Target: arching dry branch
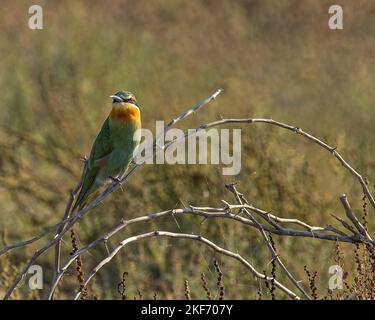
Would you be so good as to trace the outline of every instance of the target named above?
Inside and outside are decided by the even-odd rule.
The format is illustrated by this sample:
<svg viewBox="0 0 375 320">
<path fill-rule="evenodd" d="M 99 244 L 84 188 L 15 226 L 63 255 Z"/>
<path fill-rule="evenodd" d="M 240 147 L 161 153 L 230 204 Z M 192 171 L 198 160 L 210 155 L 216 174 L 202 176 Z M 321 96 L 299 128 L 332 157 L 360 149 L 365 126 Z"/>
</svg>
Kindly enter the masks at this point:
<svg viewBox="0 0 375 320">
<path fill-rule="evenodd" d="M 178 233 L 165 231 L 155 231 L 141 234 L 127 238 L 120 242 L 120 244 L 110 252 L 109 256 L 104 259 L 90 272 L 84 283 L 86 286 L 88 283 L 104 265 L 110 262 L 113 258 L 123 247 L 132 242 L 133 242 L 152 237 L 168 237 L 175 238 L 188 239 L 198 241 L 203 243 L 211 248 L 216 252 L 235 259 L 242 263 L 250 272 L 251 274 L 260 279 L 271 281 L 274 281 L 276 286 L 290 297 L 293 299 L 300 300 L 300 298 L 292 291 L 283 285 L 275 279 L 267 276 L 259 272 L 245 259 L 241 255 L 228 250 L 224 249 L 217 245 L 213 242 L 199 235 Z M 76 294 L 75 299 L 78 299 L 82 291 L 80 291 Z"/>
</svg>

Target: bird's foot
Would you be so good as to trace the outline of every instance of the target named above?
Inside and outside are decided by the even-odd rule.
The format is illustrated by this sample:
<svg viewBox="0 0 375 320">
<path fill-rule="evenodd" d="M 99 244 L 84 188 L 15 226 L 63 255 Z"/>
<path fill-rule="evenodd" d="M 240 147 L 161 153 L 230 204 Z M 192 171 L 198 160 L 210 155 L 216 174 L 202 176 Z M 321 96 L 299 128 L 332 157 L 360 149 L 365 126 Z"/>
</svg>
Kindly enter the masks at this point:
<svg viewBox="0 0 375 320">
<path fill-rule="evenodd" d="M 109 177 L 112 181 L 113 182 L 117 183 L 117 185 L 118 183 L 120 187 L 123 192 L 122 183 L 121 179 L 117 178 L 119 177 L 114 177 L 110 176 Z"/>
<path fill-rule="evenodd" d="M 123 182 L 117 177 L 109 176 L 109 178 L 114 182 L 116 182 L 120 184 Z"/>
</svg>

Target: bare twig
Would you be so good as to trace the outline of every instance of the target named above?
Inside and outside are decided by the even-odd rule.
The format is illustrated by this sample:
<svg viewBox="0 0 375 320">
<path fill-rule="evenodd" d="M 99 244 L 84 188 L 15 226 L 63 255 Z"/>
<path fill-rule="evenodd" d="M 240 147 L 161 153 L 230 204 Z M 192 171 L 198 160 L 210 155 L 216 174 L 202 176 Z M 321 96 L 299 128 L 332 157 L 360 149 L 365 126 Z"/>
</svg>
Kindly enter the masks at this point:
<svg viewBox="0 0 375 320">
<path fill-rule="evenodd" d="M 78 192 L 82 184 L 82 176 L 79 182 L 70 192 L 68 200 L 66 206 L 62 222 L 67 220 L 70 216 L 71 212 L 71 209 L 75 196 Z M 57 272 L 60 268 L 60 260 L 61 244 L 61 240 L 62 239 L 58 240 L 55 246 L 55 272 Z M 65 223 L 61 223 L 58 230 L 57 231 L 57 235 L 61 233 L 64 229 L 65 227 Z M 84 166 L 87 165 L 85 161 Z"/>
<path fill-rule="evenodd" d="M 245 208 L 243 210 L 252 221 L 256 225 L 272 255 L 272 258 L 277 261 L 277 262 L 281 268 L 290 280 L 300 291 L 306 299 L 310 300 L 311 298 L 289 271 L 283 263 L 279 257 L 272 244 L 272 243 L 266 234 L 261 224 L 251 215 L 250 211 Z M 227 189 L 234 194 L 235 197 L 238 203 L 242 206 L 243 202 L 234 184 L 228 184 L 230 185 L 226 185 Z"/>
<path fill-rule="evenodd" d="M 334 214 L 331 214 L 332 218 L 333 217 L 342 224 L 342 226 L 351 232 L 356 236 L 359 237 L 357 236 L 361 237 L 360 233 L 357 231 L 349 224 L 343 219 L 339 217 Z"/>
<path fill-rule="evenodd" d="M 369 240 L 371 241 L 372 240 L 370 236 L 364 227 L 359 221 L 357 217 L 355 215 L 353 211 L 345 194 L 343 194 L 340 196 L 340 200 L 345 210 L 347 216 L 351 221 L 358 231 L 365 237 Z"/>
<path fill-rule="evenodd" d="M 43 231 L 39 234 L 27 240 L 11 244 L 0 249 L 0 256 L 14 249 L 29 245 L 39 240 L 48 235 L 59 227 L 63 223 L 68 221 L 68 219 L 61 222 L 48 227 Z"/>
</svg>

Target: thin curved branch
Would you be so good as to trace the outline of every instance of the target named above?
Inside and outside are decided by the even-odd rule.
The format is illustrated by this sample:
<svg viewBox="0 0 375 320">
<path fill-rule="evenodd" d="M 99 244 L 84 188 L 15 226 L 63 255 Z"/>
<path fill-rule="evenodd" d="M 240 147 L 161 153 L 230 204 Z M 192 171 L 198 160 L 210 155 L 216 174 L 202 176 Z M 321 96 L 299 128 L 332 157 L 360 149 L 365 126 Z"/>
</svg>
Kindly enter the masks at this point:
<svg viewBox="0 0 375 320">
<path fill-rule="evenodd" d="M 269 277 L 259 272 L 245 259 L 241 255 L 228 250 L 221 247 L 217 245 L 213 242 L 199 235 L 178 233 L 171 232 L 165 231 L 154 231 L 142 234 L 141 234 L 124 239 L 117 247 L 113 249 L 109 256 L 104 259 L 89 273 L 84 282 L 85 287 L 89 282 L 102 267 L 111 261 L 120 250 L 129 243 L 152 237 L 165 237 L 187 239 L 198 241 L 203 243 L 214 250 L 214 251 L 237 260 L 242 264 L 256 277 L 260 279 L 269 281 L 273 280 L 277 288 L 281 290 L 291 298 L 297 300 L 301 299 L 292 291 L 283 285 L 278 281 L 272 277 Z M 74 299 L 78 299 L 81 293 L 79 290 Z"/>
<path fill-rule="evenodd" d="M 58 228 L 62 223 L 67 221 L 66 219 L 65 221 L 58 223 L 48 227 L 43 231 L 39 234 L 27 240 L 26 240 L 11 244 L 0 249 L 0 256 L 14 249 L 22 247 L 33 243 L 41 239 L 49 234 Z"/>
<path fill-rule="evenodd" d="M 310 141 L 320 146 L 331 153 L 340 163 L 347 170 L 358 180 L 362 187 L 363 191 L 371 204 L 374 212 L 375 212 L 375 201 L 374 197 L 371 193 L 363 177 L 351 166 L 348 163 L 341 155 L 337 150 L 337 147 L 333 147 L 329 145 L 312 135 L 308 133 L 297 127 L 286 124 L 272 119 L 254 118 L 245 118 L 241 119 L 224 119 L 205 124 L 195 129 L 198 131 L 203 130 L 208 128 L 230 123 L 245 123 L 250 124 L 263 123 L 268 124 L 282 128 L 291 131 L 300 135 L 304 137 Z M 185 132 L 185 136 L 189 135 Z"/>
</svg>

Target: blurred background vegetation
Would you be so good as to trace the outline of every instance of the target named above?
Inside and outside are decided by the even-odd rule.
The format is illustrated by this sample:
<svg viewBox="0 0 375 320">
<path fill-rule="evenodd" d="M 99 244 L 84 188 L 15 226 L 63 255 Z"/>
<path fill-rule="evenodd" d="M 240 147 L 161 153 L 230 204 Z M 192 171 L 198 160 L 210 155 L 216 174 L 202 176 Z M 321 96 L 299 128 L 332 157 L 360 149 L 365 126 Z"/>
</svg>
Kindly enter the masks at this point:
<svg viewBox="0 0 375 320">
<path fill-rule="evenodd" d="M 344 30 L 333 31 L 328 28 L 328 9 L 333 1 L 297 0 L 266 1 L 258 0 L 225 1 L 221 0 L 188 1 L 176 0 L 138 1 L 37 1 L 44 9 L 44 30 L 28 29 L 28 7 L 36 1 L 1 1 L 0 38 L 0 152 L 0 245 L 28 238 L 61 219 L 69 191 L 79 179 L 82 165 L 79 158 L 89 153 L 91 145 L 111 107 L 109 95 L 123 88 L 135 92 L 142 107 L 143 126 L 155 131 L 155 120 L 169 120 L 221 86 L 225 91 L 219 98 L 178 127 L 188 128 L 224 117 L 268 117 L 300 127 L 338 148 L 345 158 L 369 180 L 372 192 L 375 179 L 375 90 L 375 4 L 372 0 L 334 1 L 344 9 Z M 314 225 L 337 224 L 329 213 L 344 215 L 337 196 L 345 192 L 360 217 L 363 194 L 357 182 L 326 152 L 297 136 L 276 128 L 257 125 L 242 127 L 242 172 L 237 176 L 221 176 L 221 166 L 198 165 L 194 166 L 148 165 L 142 167 L 127 183 L 124 192 L 119 191 L 109 197 L 76 227 L 80 246 L 100 236 L 123 217 L 129 218 L 190 204 L 220 206 L 220 199 L 234 201 L 224 187 L 225 182 L 238 182 L 238 188 L 254 205 L 286 217 L 297 217 Z M 124 271 L 128 271 L 127 288 L 130 298 L 140 290 L 144 298 L 152 298 L 155 291 L 159 298 L 184 298 L 184 280 L 189 279 L 192 298 L 204 298 L 205 294 L 200 284 L 200 273 L 204 272 L 211 287 L 215 287 L 216 277 L 213 259 L 220 259 L 226 298 L 252 299 L 257 297 L 258 283 L 241 265 L 226 258 L 216 256 L 200 244 L 181 240 L 152 239 L 130 245 L 97 275 L 94 291 L 101 299 L 118 298 L 117 287 Z M 270 270 L 270 256 L 257 232 L 229 222 L 209 220 L 202 223 L 200 218 L 177 217 L 182 232 L 199 233 L 246 257 L 260 270 Z M 333 264 L 334 244 L 316 240 L 273 236 L 278 250 L 291 272 L 309 286 L 302 266 L 318 272 L 317 281 L 320 295 L 325 295 L 328 283 L 328 267 Z M 41 242 L 0 258 L 1 291 Z M 126 235 L 157 229 L 179 231 L 173 218 L 129 228 L 108 245 L 112 247 Z M 78 285 L 73 267 L 60 286 L 56 298 L 69 298 Z M 107 254 L 104 245 L 82 257 L 86 271 Z M 52 253 L 39 260 L 48 281 L 52 275 Z M 350 271 L 353 259 L 352 246 L 342 245 L 346 269 Z M 14 297 L 38 298 L 38 293 L 20 289 Z M 70 253 L 71 243 L 67 234 L 63 244 L 65 258 Z"/>
</svg>

